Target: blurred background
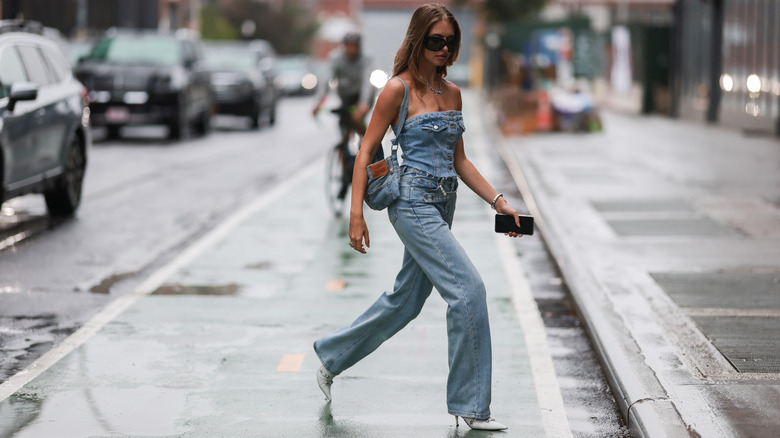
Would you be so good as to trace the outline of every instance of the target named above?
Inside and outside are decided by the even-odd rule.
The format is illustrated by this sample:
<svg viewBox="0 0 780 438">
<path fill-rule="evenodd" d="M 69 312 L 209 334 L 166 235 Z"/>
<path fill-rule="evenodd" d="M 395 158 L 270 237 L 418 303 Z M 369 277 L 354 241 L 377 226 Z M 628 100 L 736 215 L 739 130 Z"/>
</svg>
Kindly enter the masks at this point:
<svg viewBox="0 0 780 438">
<path fill-rule="evenodd" d="M 464 32 L 461 60 L 451 69 L 449 79 L 460 84 L 485 89 L 500 109 L 498 122 L 506 135 L 555 130 L 592 132 L 602 129 L 597 109 L 607 107 L 635 114 L 658 114 L 719 124 L 754 132 L 780 134 L 780 28 L 780 4 L 772 0 L 441 0 L 457 15 Z M 84 55 L 97 37 L 110 28 L 156 29 L 162 32 L 183 28 L 197 30 L 203 40 L 266 40 L 279 58 L 272 68 L 285 74 L 275 81 L 285 94 L 304 94 L 317 85 L 309 78 L 305 87 L 297 86 L 309 69 L 322 76 L 322 63 L 347 30 L 359 29 L 364 35 L 364 49 L 381 71 L 389 72 L 394 52 L 404 33 L 411 11 L 423 1 L 407 0 L 155 0 L 2 0 L 2 17 L 35 20 L 58 31 L 67 42 L 74 62 Z"/>
</svg>

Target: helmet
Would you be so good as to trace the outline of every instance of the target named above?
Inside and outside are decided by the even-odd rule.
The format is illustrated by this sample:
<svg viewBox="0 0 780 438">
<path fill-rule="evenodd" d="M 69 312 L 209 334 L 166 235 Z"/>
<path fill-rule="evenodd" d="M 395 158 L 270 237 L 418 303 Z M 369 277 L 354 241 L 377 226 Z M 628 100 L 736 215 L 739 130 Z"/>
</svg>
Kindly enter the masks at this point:
<svg viewBox="0 0 780 438">
<path fill-rule="evenodd" d="M 346 33 L 342 40 L 344 44 L 352 44 L 359 45 L 361 42 L 361 37 L 360 33 L 352 31 Z"/>
</svg>

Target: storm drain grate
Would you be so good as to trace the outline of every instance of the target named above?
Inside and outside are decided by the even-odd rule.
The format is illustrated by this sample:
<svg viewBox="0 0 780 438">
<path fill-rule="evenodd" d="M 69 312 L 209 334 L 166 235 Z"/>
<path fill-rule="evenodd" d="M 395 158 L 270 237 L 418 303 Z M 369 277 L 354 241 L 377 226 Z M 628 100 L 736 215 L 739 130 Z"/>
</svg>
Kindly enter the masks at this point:
<svg viewBox="0 0 780 438">
<path fill-rule="evenodd" d="M 769 309 L 780 309 L 780 273 L 750 273 L 718 272 L 716 273 L 650 273 L 653 279 L 680 307 L 703 308 Z"/>
<path fill-rule="evenodd" d="M 594 209 L 600 213 L 607 224 L 609 224 L 617 235 L 626 237 L 635 236 L 675 236 L 711 236 L 715 237 L 736 235 L 734 231 L 700 214 L 690 204 L 682 199 L 628 200 L 605 200 L 592 202 Z"/>
<path fill-rule="evenodd" d="M 780 340 L 777 335 L 780 331 L 780 318 L 738 317 L 723 317 L 702 316 L 693 318 L 707 337 L 712 341 L 715 346 L 740 373 L 780 373 Z"/>
</svg>

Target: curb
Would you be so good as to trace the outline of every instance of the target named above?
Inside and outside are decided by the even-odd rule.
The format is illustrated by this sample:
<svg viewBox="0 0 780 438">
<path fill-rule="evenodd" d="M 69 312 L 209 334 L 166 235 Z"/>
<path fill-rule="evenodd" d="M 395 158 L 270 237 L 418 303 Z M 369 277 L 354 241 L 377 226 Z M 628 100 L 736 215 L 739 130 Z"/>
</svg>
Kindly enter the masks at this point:
<svg viewBox="0 0 780 438">
<path fill-rule="evenodd" d="M 487 128 L 489 140 L 499 153 L 529 210 L 534 217 L 542 238 L 545 242 L 569 289 L 578 312 L 581 316 L 611 389 L 632 437 L 684 437 L 699 436 L 683 420 L 680 413 L 653 371 L 644 361 L 644 355 L 612 304 L 605 287 L 591 273 L 584 262 L 575 256 L 563 234 L 558 232 L 556 222 L 545 220 L 548 209 L 543 198 L 536 198 L 532 188 L 537 181 L 534 170 L 519 163 L 498 131 L 488 120 L 487 115 L 483 112 L 484 123 Z"/>
</svg>

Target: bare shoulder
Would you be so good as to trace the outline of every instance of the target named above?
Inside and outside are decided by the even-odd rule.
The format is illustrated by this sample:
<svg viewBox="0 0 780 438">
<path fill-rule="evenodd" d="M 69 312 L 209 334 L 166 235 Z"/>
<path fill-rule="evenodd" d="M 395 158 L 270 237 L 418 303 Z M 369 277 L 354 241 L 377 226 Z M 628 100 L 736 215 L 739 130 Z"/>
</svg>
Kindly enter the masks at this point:
<svg viewBox="0 0 780 438">
<path fill-rule="evenodd" d="M 378 105 L 380 100 L 384 103 L 391 104 L 395 104 L 396 107 L 402 102 L 404 94 L 404 85 L 400 81 L 390 79 L 386 84 L 380 94 L 378 100 Z"/>
<path fill-rule="evenodd" d="M 445 78 L 445 81 L 448 89 L 451 90 L 458 95 L 460 95 L 461 91 L 459 87 L 454 83 L 450 81 Z"/>
<path fill-rule="evenodd" d="M 388 123 L 396 119 L 403 100 L 404 92 L 404 85 L 398 80 L 389 80 L 379 95 L 376 104 L 374 111 L 374 115 L 380 119 L 384 119 Z"/>
<path fill-rule="evenodd" d="M 453 96 L 458 110 L 462 110 L 462 101 L 461 90 L 457 85 L 452 82 L 445 79 L 446 83 L 447 89 L 451 94 Z"/>
</svg>

